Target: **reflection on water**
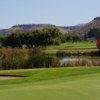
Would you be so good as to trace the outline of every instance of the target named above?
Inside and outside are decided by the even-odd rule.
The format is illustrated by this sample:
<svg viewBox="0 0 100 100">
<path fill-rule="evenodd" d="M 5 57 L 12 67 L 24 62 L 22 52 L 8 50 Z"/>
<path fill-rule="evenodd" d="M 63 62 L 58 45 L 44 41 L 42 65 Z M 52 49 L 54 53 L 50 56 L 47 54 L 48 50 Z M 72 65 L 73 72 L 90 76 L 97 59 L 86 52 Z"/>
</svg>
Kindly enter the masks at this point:
<svg viewBox="0 0 100 100">
<path fill-rule="evenodd" d="M 80 58 L 75 57 L 77 58 L 64 57 L 63 58 L 59 58 L 60 60 L 61 65 L 63 62 L 70 61 L 74 61 L 72 62 L 79 60 L 81 61 L 85 59 L 86 60 L 89 62 L 92 62 L 94 60 L 98 62 L 100 61 L 100 58 L 90 58 L 92 57 L 86 58 L 87 57 L 83 58 L 80 57 Z"/>
<path fill-rule="evenodd" d="M 89 61 L 96 60 L 96 61 L 100 61 L 100 59 L 92 58 L 60 58 L 60 62 L 65 61 L 71 60 L 69 61 L 75 61 L 79 59 L 81 60 L 85 59 Z"/>
</svg>

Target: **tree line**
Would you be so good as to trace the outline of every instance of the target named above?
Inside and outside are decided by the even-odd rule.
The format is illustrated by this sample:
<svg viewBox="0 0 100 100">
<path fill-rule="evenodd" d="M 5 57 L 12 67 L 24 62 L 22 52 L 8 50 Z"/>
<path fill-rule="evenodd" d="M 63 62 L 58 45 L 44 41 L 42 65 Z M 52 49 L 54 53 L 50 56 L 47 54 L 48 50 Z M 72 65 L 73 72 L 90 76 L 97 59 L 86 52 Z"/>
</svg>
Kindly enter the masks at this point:
<svg viewBox="0 0 100 100">
<path fill-rule="evenodd" d="M 88 38 L 86 37 L 91 38 L 95 37 L 93 38 L 98 39 L 100 33 L 100 29 L 98 28 L 94 28 L 90 29 L 90 31 L 86 34 L 84 36 L 84 40 L 85 40 Z"/>
<path fill-rule="evenodd" d="M 7 47 L 9 46 L 13 48 L 17 47 L 21 48 L 24 43 L 27 47 L 33 47 L 34 44 L 35 47 L 40 46 L 55 45 L 60 45 L 60 43 L 63 43 L 71 41 L 78 41 L 82 38 L 76 34 L 72 33 L 73 34 L 63 34 L 63 33 L 59 31 L 59 29 L 55 27 L 50 27 L 52 28 L 44 28 L 41 30 L 28 31 L 27 33 L 26 33 L 19 31 L 12 32 L 12 33 L 5 36 L 0 36 L 0 41 L 2 44 L 2 46 Z"/>
</svg>

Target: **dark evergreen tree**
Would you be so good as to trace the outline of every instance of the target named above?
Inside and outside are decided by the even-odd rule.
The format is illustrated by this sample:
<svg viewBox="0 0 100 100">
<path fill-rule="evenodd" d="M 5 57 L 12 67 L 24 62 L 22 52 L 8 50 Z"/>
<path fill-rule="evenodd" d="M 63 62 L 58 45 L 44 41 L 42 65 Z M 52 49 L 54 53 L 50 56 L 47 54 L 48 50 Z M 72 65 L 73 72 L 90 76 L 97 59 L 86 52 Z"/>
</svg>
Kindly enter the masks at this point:
<svg viewBox="0 0 100 100">
<path fill-rule="evenodd" d="M 22 46 L 22 42 L 24 38 L 25 34 L 25 33 L 18 31 L 16 31 L 10 34 L 4 38 L 4 41 L 2 45 L 3 46 L 5 47 L 10 46 L 13 48 L 17 47 L 21 48 Z"/>
<path fill-rule="evenodd" d="M 94 37 L 95 37 L 97 40 L 100 33 L 100 30 L 97 28 L 92 28 L 94 29 L 90 29 L 89 33 L 88 31 L 88 36 L 89 38 Z"/>
</svg>

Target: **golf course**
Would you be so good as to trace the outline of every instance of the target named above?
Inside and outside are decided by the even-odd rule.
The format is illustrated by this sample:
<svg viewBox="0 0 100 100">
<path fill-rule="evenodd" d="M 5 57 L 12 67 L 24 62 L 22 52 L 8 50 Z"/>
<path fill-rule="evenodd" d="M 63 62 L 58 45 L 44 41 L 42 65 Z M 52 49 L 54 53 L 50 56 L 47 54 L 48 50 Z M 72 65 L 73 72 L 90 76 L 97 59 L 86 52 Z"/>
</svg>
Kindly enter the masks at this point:
<svg viewBox="0 0 100 100">
<path fill-rule="evenodd" d="M 100 14 L 97 12 L 100 12 L 100 0 L 52 0 L 54 1 L 46 0 L 1 0 L 0 5 L 1 3 L 0 30 L 0 100 L 100 100 Z"/>
<path fill-rule="evenodd" d="M 98 67 L 79 67 L 73 68 L 69 67 L 71 68 L 59 68 L 43 69 L 39 69 L 13 70 L 8 70 L 0 71 L 0 75 L 14 75 L 25 76 L 23 77 L 19 77 L 19 79 L 15 79 L 3 80 L 0 81 L 0 100 L 100 100 L 100 68 Z"/>
<path fill-rule="evenodd" d="M 35 56 L 36 58 L 36 54 L 34 55 L 30 58 L 31 60 L 28 60 L 30 56 L 28 55 L 28 51 L 25 49 L 1 49 L 1 61 L 2 66 L 1 69 L 6 68 L 6 70 L 0 70 L 0 100 L 100 100 L 100 67 L 91 65 L 92 66 L 79 66 L 79 65 L 75 67 L 76 66 L 70 67 L 59 67 L 61 66 L 55 68 L 51 67 L 50 68 L 42 67 L 35 67 L 35 65 L 34 65 L 32 69 L 29 65 L 34 64 L 33 62 L 31 62 L 33 58 Z M 52 52 L 56 53 L 59 49 L 60 50 L 67 52 L 82 52 L 89 51 L 87 52 L 95 51 L 93 52 L 98 51 L 97 47 L 96 46 L 96 41 L 95 43 L 89 42 L 85 42 L 87 43 L 66 43 L 62 44 L 58 47 L 54 46 L 49 46 L 42 52 L 46 52 L 48 54 L 52 54 Z M 41 55 L 43 56 L 39 56 L 39 60 L 37 59 L 42 65 L 42 60 L 45 55 Z M 23 67 L 20 66 L 23 66 L 21 62 L 23 62 L 24 66 L 26 65 L 27 63 L 27 66 L 25 70 Z M 34 62 L 38 65 L 36 66 L 41 66 L 37 64 L 39 63 Z M 38 50 L 37 48 L 34 52 Z M 42 57 L 42 59 L 40 60 L 40 57 Z M 24 62 L 29 61 L 26 63 Z M 70 46 L 70 47 L 68 46 L 69 44 Z M 68 47 L 68 49 L 65 48 Z M 8 51 L 9 53 L 9 54 L 7 53 Z"/>
<path fill-rule="evenodd" d="M 64 43 L 59 44 L 61 45 L 53 45 L 47 46 L 45 52 L 48 54 L 56 54 L 58 50 L 59 51 L 63 51 L 67 53 L 68 52 L 87 52 L 98 51 L 96 44 L 98 42 L 76 42 L 74 43 L 68 42 Z"/>
</svg>

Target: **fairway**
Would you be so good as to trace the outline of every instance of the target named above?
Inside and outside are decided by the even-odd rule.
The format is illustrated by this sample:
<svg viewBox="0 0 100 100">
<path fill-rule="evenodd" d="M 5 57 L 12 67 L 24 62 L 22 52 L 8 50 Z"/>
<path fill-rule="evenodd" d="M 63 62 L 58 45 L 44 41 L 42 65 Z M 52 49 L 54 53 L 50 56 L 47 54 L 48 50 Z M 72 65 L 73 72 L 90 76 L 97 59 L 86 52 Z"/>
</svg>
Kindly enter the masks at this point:
<svg viewBox="0 0 100 100">
<path fill-rule="evenodd" d="M 68 42 L 64 43 L 61 43 L 61 44 L 57 46 L 58 45 L 51 45 L 46 47 L 46 49 L 97 49 L 97 45 L 96 47 L 97 42 L 76 42 L 74 43 Z"/>
<path fill-rule="evenodd" d="M 0 74 L 18 74 L 25 75 L 25 74 L 30 77 L 22 78 L 23 79 L 6 80 L 0 81 L 0 100 L 100 100 L 100 68 L 98 67 L 96 68 L 67 68 L 49 69 L 37 70 L 13 71 L 0 71 Z M 28 81 L 29 80 L 31 81 Z"/>
</svg>

